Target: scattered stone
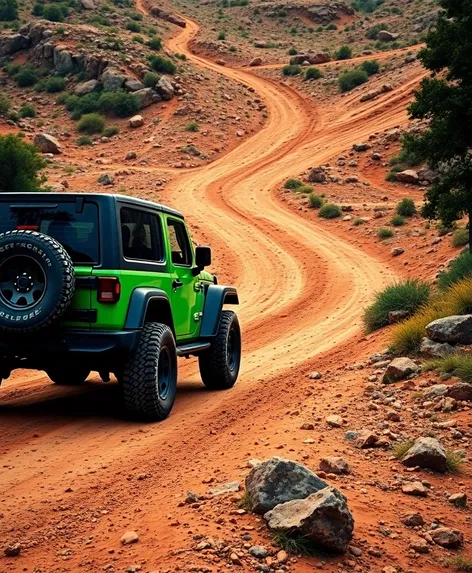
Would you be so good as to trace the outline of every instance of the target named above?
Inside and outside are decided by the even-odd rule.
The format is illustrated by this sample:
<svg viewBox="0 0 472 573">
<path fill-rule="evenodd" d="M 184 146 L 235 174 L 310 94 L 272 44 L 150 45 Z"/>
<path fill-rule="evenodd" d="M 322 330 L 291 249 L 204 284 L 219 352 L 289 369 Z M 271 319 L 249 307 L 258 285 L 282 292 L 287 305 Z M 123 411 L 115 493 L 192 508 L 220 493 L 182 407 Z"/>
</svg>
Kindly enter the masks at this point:
<svg viewBox="0 0 472 573">
<path fill-rule="evenodd" d="M 40 133 L 35 136 L 34 140 L 34 144 L 39 148 L 42 153 L 58 154 L 62 154 L 62 149 L 61 145 L 57 139 L 51 135 L 44 133 Z"/>
<path fill-rule="evenodd" d="M 447 460 L 445 452 L 438 440 L 428 437 L 423 437 L 416 440 L 414 444 L 407 452 L 401 462 L 408 467 L 415 467 L 428 468 L 442 473 L 446 472 L 447 466 Z"/>
<path fill-rule="evenodd" d="M 400 255 L 404 253 L 405 252 L 403 248 L 401 247 L 393 247 L 391 251 L 391 255 L 395 257 Z"/>
<path fill-rule="evenodd" d="M 145 85 L 141 82 L 140 81 L 135 79 L 136 78 L 128 78 L 125 82 L 125 88 L 130 91 L 135 92 L 145 89 Z"/>
<path fill-rule="evenodd" d="M 426 540 L 421 538 L 417 538 L 417 539 L 412 540 L 410 544 L 411 549 L 418 553 L 425 554 L 429 552 L 429 546 Z"/>
<path fill-rule="evenodd" d="M 433 341 L 428 338 L 424 337 L 421 342 L 420 351 L 421 355 L 426 358 L 439 358 L 455 352 L 454 347 L 447 343 L 442 343 Z"/>
<path fill-rule="evenodd" d="M 308 174 L 308 181 L 314 183 L 322 183 L 326 182 L 327 178 L 325 173 L 322 168 L 318 167 L 317 167 L 310 169 L 310 170 Z"/>
<path fill-rule="evenodd" d="M 253 468 L 246 478 L 246 488 L 247 496 L 251 503 L 251 510 L 261 515 L 273 509 L 276 505 L 299 499 L 303 499 L 327 487 L 327 483 L 320 479 L 317 475 L 301 464 L 282 458 L 274 457 Z"/>
<path fill-rule="evenodd" d="M 371 448 L 376 446 L 379 439 L 374 433 L 369 430 L 365 429 L 360 431 L 356 437 L 354 445 L 358 448 L 363 449 Z"/>
<path fill-rule="evenodd" d="M 254 546 L 249 549 L 249 553 L 254 557 L 258 559 L 264 559 L 268 556 L 268 552 L 266 548 L 262 546 Z"/>
<path fill-rule="evenodd" d="M 428 532 L 432 539 L 436 544 L 446 548 L 455 548 L 459 547 L 463 545 L 464 538 L 462 532 L 456 529 L 444 527 L 439 527 Z"/>
<path fill-rule="evenodd" d="M 344 423 L 344 421 L 342 417 L 338 415 L 331 415 L 326 418 L 326 423 L 330 426 L 334 428 L 341 428 Z"/>
<path fill-rule="evenodd" d="M 287 563 L 289 557 L 286 551 L 282 550 L 280 550 L 277 554 L 276 559 L 278 564 L 283 564 Z"/>
<path fill-rule="evenodd" d="M 151 6 L 149 10 L 152 16 L 162 19 L 183 28 L 187 27 L 186 26 L 186 21 L 181 17 L 171 13 L 167 12 L 161 8 L 157 6 Z"/>
<path fill-rule="evenodd" d="M 312 53 L 298 54 L 292 57 L 289 62 L 292 65 L 301 65 L 307 62 L 308 64 L 315 65 L 330 62 L 331 58 L 329 54 L 324 52 L 320 52 L 312 55 Z"/>
<path fill-rule="evenodd" d="M 417 172 L 413 170 L 409 169 L 398 173 L 396 173 L 396 177 L 399 182 L 407 184 L 412 184 L 416 185 L 419 184 L 420 180 Z"/>
<path fill-rule="evenodd" d="M 74 90 L 74 94 L 79 96 L 83 96 L 88 94 L 92 92 L 96 89 L 98 85 L 98 81 L 95 79 L 91 79 L 91 80 L 77 84 L 77 85 Z"/>
<path fill-rule="evenodd" d="M 140 115 L 136 115 L 129 119 L 129 126 L 133 128 L 135 128 L 140 127 L 144 125 L 144 120 L 142 116 Z"/>
<path fill-rule="evenodd" d="M 260 66 L 263 64 L 263 60 L 261 57 L 257 57 L 252 60 L 251 61 L 249 64 L 250 67 L 255 67 Z"/>
<path fill-rule="evenodd" d="M 424 525 L 424 520 L 422 516 L 418 513 L 413 513 L 415 514 L 410 514 L 403 517 L 402 521 L 406 526 L 411 527 L 421 526 Z"/>
<path fill-rule="evenodd" d="M 126 531 L 122 536 L 120 540 L 122 545 L 126 545 L 133 544 L 137 543 L 139 541 L 139 537 L 137 533 L 134 531 Z"/>
<path fill-rule="evenodd" d="M 131 151 L 129 152 L 128 152 L 125 158 L 125 160 L 133 160 L 137 158 L 137 156 L 136 152 L 132 151 Z"/>
<path fill-rule="evenodd" d="M 468 494 L 460 492 L 462 493 L 456 493 L 449 496 L 448 501 L 454 505 L 458 506 L 459 507 L 465 507 L 467 504 L 467 495 Z"/>
<path fill-rule="evenodd" d="M 418 481 L 413 482 L 407 482 L 402 485 L 402 492 L 405 494 L 420 497 L 427 497 L 427 491 L 424 485 Z"/>
<path fill-rule="evenodd" d="M 20 555 L 21 551 L 21 547 L 20 543 L 14 543 L 16 544 L 9 545 L 4 549 L 4 553 L 6 557 L 16 557 Z"/>
<path fill-rule="evenodd" d="M 472 401 L 472 384 L 460 382 L 448 387 L 447 390 L 447 396 L 448 396 L 458 401 Z"/>
<path fill-rule="evenodd" d="M 156 86 L 157 90 L 164 100 L 170 100 L 174 97 L 175 91 L 169 79 L 163 74 L 159 80 Z"/>
<path fill-rule="evenodd" d="M 304 537 L 325 548 L 330 551 L 341 553 L 345 552 L 351 540 L 354 526 L 354 520 L 349 510 L 345 496 L 338 489 L 327 487 L 305 499 L 291 501 L 279 505 L 264 515 L 270 529 L 279 532 L 290 532 Z"/>
<path fill-rule="evenodd" d="M 461 344 L 465 345 L 472 344 L 472 314 L 467 315 L 451 316 L 433 321 L 426 326 L 426 333 L 429 339 L 439 342 L 446 342 L 452 344 Z"/>
<path fill-rule="evenodd" d="M 350 473 L 350 469 L 348 464 L 344 458 L 335 456 L 330 456 L 321 459 L 319 466 L 322 471 L 329 473 L 341 475 Z"/>
<path fill-rule="evenodd" d="M 317 380 L 322 378 L 322 376 L 320 372 L 315 371 L 311 373 L 310 372 L 309 379 L 312 379 Z"/>
<path fill-rule="evenodd" d="M 371 147 L 369 144 L 365 143 L 355 143 L 353 146 L 353 150 L 357 152 L 362 152 L 367 151 Z"/>
<path fill-rule="evenodd" d="M 114 178 L 111 174 L 107 173 L 103 173 L 105 174 L 100 175 L 97 180 L 98 182 L 99 183 L 105 186 L 109 186 L 114 184 Z"/>
<path fill-rule="evenodd" d="M 407 379 L 412 375 L 418 373 L 420 369 L 412 360 L 406 357 L 402 357 L 400 358 L 396 358 L 390 362 L 385 373 L 383 377 L 383 383 L 388 384 L 398 381 Z"/>
<path fill-rule="evenodd" d="M 377 39 L 382 42 L 393 42 L 397 40 L 399 38 L 399 34 L 390 32 L 386 30 L 382 30 L 377 33 Z"/>
<path fill-rule="evenodd" d="M 209 490 L 209 494 L 213 496 L 223 495 L 229 493 L 234 493 L 239 491 L 241 486 L 239 482 L 234 481 L 228 483 L 220 484 Z"/>
</svg>

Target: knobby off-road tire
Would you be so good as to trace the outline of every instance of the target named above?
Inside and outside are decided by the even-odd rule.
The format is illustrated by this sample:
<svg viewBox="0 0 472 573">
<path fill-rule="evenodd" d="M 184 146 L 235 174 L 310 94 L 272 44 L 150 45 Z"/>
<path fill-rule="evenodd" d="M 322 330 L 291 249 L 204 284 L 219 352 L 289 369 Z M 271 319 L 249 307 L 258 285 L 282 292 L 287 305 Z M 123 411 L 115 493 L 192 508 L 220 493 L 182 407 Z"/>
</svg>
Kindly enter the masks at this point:
<svg viewBox="0 0 472 573">
<path fill-rule="evenodd" d="M 84 367 L 81 367 L 77 365 L 73 365 L 68 368 L 64 366 L 56 366 L 48 368 L 46 372 L 51 381 L 58 385 L 71 386 L 79 385 L 85 381 L 90 374 L 90 370 Z"/>
<path fill-rule="evenodd" d="M 70 305 L 75 291 L 75 274 L 72 260 L 60 243 L 48 236 L 34 231 L 16 230 L 0 234 L 0 332 L 21 333 L 33 332 L 49 325 L 63 315 Z"/>
<path fill-rule="evenodd" d="M 166 325 L 158 323 L 146 323 L 142 331 L 137 349 L 125 362 L 123 371 L 122 386 L 125 407 L 132 416 L 145 421 L 160 421 L 166 418 L 170 414 L 175 400 L 177 384 L 177 356 L 175 339 L 171 329 Z"/>
<path fill-rule="evenodd" d="M 234 386 L 237 380 L 239 372 L 241 360 L 241 334 L 240 327 L 237 315 L 232 311 L 222 311 L 218 331 L 216 336 L 210 348 L 199 355 L 199 365 L 201 377 L 204 384 L 208 389 L 221 390 L 228 389 Z"/>
</svg>

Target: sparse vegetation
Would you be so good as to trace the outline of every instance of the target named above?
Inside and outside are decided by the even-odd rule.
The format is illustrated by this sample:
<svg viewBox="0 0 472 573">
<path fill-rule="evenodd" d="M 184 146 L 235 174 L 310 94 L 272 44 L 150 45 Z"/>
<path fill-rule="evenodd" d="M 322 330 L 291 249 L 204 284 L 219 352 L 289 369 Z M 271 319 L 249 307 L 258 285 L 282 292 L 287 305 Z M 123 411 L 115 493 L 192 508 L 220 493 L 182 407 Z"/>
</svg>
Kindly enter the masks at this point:
<svg viewBox="0 0 472 573">
<path fill-rule="evenodd" d="M 295 190 L 303 186 L 303 182 L 300 182 L 302 181 L 296 179 L 290 178 L 285 182 L 284 187 L 284 188 L 292 190 Z"/>
<path fill-rule="evenodd" d="M 406 454 L 411 448 L 414 444 L 414 440 L 405 440 L 407 441 L 400 442 L 396 444 L 392 447 L 392 454 L 396 459 L 400 461 L 404 458 Z"/>
<path fill-rule="evenodd" d="M 316 554 L 320 551 L 310 540 L 305 537 L 291 534 L 289 532 L 277 531 L 273 531 L 271 535 L 272 540 L 275 545 L 280 547 L 285 550 L 288 554 L 309 556 L 310 555 Z"/>
<path fill-rule="evenodd" d="M 345 92 L 349 91 L 358 86 L 368 81 L 368 74 L 364 70 L 358 69 L 346 72 L 340 75 L 338 82 L 341 92 Z"/>
<path fill-rule="evenodd" d="M 320 208 L 318 213 L 320 217 L 327 219 L 332 219 L 340 217 L 343 214 L 339 206 L 331 203 L 326 203 Z"/>
<path fill-rule="evenodd" d="M 36 84 L 39 78 L 40 74 L 39 70 L 33 68 L 29 66 L 22 66 L 20 69 L 13 77 L 19 87 L 30 87 Z"/>
<path fill-rule="evenodd" d="M 11 103 L 8 97 L 4 93 L 0 93 L 0 115 L 2 115 L 7 114 L 10 108 L 11 104 Z"/>
<path fill-rule="evenodd" d="M 401 215 L 397 214 L 392 217 L 391 222 L 392 226 L 396 227 L 403 226 L 405 223 L 405 217 L 404 217 Z"/>
<path fill-rule="evenodd" d="M 151 72 L 147 72 L 144 76 L 143 79 L 143 84 L 148 88 L 154 88 L 157 83 L 159 79 L 158 75 Z"/>
<path fill-rule="evenodd" d="M 291 47 L 288 51 L 288 55 L 293 56 L 297 54 L 297 49 L 293 47 Z"/>
<path fill-rule="evenodd" d="M 453 474 L 457 474 L 461 473 L 461 469 L 464 462 L 464 458 L 459 453 L 450 450 L 446 450 L 446 466 L 447 472 Z"/>
<path fill-rule="evenodd" d="M 346 60 L 351 58 L 352 56 L 352 49 L 348 46 L 344 45 L 336 52 L 335 57 L 336 60 Z"/>
<path fill-rule="evenodd" d="M 302 73 L 302 69 L 300 65 L 292 65 L 288 64 L 290 65 L 286 65 L 282 68 L 282 72 L 284 76 L 294 76 L 298 75 Z"/>
<path fill-rule="evenodd" d="M 371 76 L 379 72 L 380 66 L 377 60 L 367 60 L 360 65 L 361 69 L 365 71 L 368 75 L 369 76 Z"/>
<path fill-rule="evenodd" d="M 224 41 L 226 38 L 226 32 L 224 31 L 220 31 L 217 38 L 220 41 Z"/>
<path fill-rule="evenodd" d="M 374 303 L 365 310 L 363 319 L 366 332 L 372 332 L 389 324 L 388 317 L 389 312 L 396 311 L 405 311 L 411 315 L 428 302 L 430 295 L 430 288 L 428 283 L 414 279 L 408 279 L 402 282 L 398 282 L 387 287 L 376 294 Z"/>
<path fill-rule="evenodd" d="M 25 104 L 20 110 L 19 114 L 21 118 L 35 118 L 37 113 L 35 108 L 30 104 Z"/>
<path fill-rule="evenodd" d="M 112 92 L 104 92 L 100 95 L 98 100 L 99 108 L 103 113 L 111 114 L 121 118 L 130 117 L 139 111 L 140 107 L 139 99 L 131 93 L 128 93 L 123 90 L 116 90 Z"/>
<path fill-rule="evenodd" d="M 322 197 L 313 193 L 309 195 L 309 207 L 314 209 L 318 209 L 321 208 L 324 202 Z"/>
<path fill-rule="evenodd" d="M 458 377 L 465 382 L 472 383 L 472 355 L 465 353 L 450 354 L 442 358 L 430 361 L 425 364 L 425 370 L 436 370 L 441 373 L 449 373 Z"/>
<path fill-rule="evenodd" d="M 310 185 L 302 185 L 296 189 L 296 192 L 302 194 L 309 194 L 313 193 L 314 190 L 312 186 Z"/>
<path fill-rule="evenodd" d="M 5 136 L 0 136 L 0 192 L 32 192 L 39 191 L 46 179 L 40 175 L 41 170 L 46 166 L 46 162 L 39 153 L 36 147 L 25 142 L 21 138 L 10 134 Z"/>
<path fill-rule="evenodd" d="M 396 210 L 397 214 L 403 217 L 411 217 L 416 214 L 416 208 L 414 200 L 411 198 L 403 198 L 397 205 Z"/>
<path fill-rule="evenodd" d="M 472 276 L 472 256 L 468 250 L 464 250 L 457 258 L 453 260 L 448 271 L 442 272 L 439 276 L 439 288 L 443 290 L 462 280 Z"/>
<path fill-rule="evenodd" d="M 107 127 L 103 130 L 102 135 L 105 137 L 111 137 L 118 134 L 120 131 L 119 127 L 117 126 L 111 126 Z"/>
<path fill-rule="evenodd" d="M 65 90 L 65 82 L 64 78 L 57 76 L 50 78 L 46 79 L 46 78 L 40 80 L 35 86 L 35 90 L 39 92 L 45 91 L 49 93 L 56 93 Z"/>
<path fill-rule="evenodd" d="M 316 67 L 309 67 L 305 72 L 305 80 L 315 80 L 323 77 L 323 75 L 320 69 Z"/>
<path fill-rule="evenodd" d="M 150 64 L 153 70 L 159 73 L 172 75 L 176 72 L 177 68 L 175 64 L 170 60 L 158 55 L 151 55 L 149 58 Z"/>
<path fill-rule="evenodd" d="M 387 227 L 383 227 L 378 229 L 377 233 L 377 237 L 382 240 L 389 239 L 387 238 L 391 238 L 395 235 L 392 229 Z"/>
<path fill-rule="evenodd" d="M 131 21 L 127 23 L 126 28 L 129 32 L 130 31 L 134 33 L 138 33 L 141 32 L 141 25 L 134 21 Z"/>
<path fill-rule="evenodd" d="M 147 46 L 153 50 L 158 51 L 162 49 L 162 43 L 161 39 L 157 37 L 152 37 L 146 44 Z"/>
<path fill-rule="evenodd" d="M 186 124 L 184 128 L 186 131 L 193 132 L 197 132 L 200 130 L 200 126 L 198 122 L 190 122 Z"/>
<path fill-rule="evenodd" d="M 91 146 L 93 143 L 93 141 L 91 137 L 83 135 L 84 136 L 80 136 L 77 140 L 77 145 L 82 147 L 83 146 Z"/>
<path fill-rule="evenodd" d="M 472 559 L 471 559 L 464 555 L 457 555 L 447 560 L 447 565 L 462 573 L 472 573 Z"/>
<path fill-rule="evenodd" d="M 77 126 L 77 131 L 82 132 L 89 134 L 101 133 L 103 131 L 105 124 L 105 119 L 100 114 L 96 113 L 92 113 L 83 115 Z"/>
<path fill-rule="evenodd" d="M 459 229 L 455 230 L 452 236 L 452 246 L 456 248 L 461 247 L 468 245 L 469 239 L 469 230 L 467 229 L 461 228 L 463 229 Z"/>
</svg>

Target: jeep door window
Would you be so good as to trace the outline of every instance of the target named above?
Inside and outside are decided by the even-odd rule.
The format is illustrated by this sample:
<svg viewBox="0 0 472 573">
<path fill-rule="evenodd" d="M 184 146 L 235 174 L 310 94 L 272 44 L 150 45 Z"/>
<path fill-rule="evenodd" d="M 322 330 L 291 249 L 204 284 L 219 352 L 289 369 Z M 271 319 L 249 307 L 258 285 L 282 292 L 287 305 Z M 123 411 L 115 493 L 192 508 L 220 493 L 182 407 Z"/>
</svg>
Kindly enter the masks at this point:
<svg viewBox="0 0 472 573">
<path fill-rule="evenodd" d="M 80 213 L 76 212 L 76 203 L 52 203 L 51 206 L 43 204 L 35 206 L 34 202 L 27 205 L 11 205 L 8 209 L 0 208 L 0 232 L 12 230 L 33 230 L 52 237 L 60 243 L 68 253 L 75 265 L 99 263 L 99 234 L 98 209 L 95 203 L 85 202 Z"/>
<path fill-rule="evenodd" d="M 160 218 L 152 213 L 126 208 L 121 208 L 121 225 L 122 247 L 124 257 L 128 259 L 161 262 L 164 260 L 164 251 L 162 241 L 162 234 Z"/>
<path fill-rule="evenodd" d="M 173 219 L 167 219 L 168 228 L 172 255 L 172 264 L 179 266 L 190 266 L 192 262 L 192 252 L 185 225 L 181 222 Z"/>
</svg>

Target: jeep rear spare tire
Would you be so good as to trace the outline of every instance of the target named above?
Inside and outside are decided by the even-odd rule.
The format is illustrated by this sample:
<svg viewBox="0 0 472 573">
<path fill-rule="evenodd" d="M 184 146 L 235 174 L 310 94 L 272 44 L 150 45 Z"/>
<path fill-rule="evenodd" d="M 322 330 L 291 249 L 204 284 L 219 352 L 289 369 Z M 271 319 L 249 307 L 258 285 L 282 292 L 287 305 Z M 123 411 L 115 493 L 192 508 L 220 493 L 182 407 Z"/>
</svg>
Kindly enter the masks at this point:
<svg viewBox="0 0 472 573">
<path fill-rule="evenodd" d="M 72 261 L 65 249 L 54 239 L 38 232 L 26 230 L 19 230 L 0 233 L 0 331 L 18 333 L 35 331 L 50 324 L 64 314 L 71 302 L 75 288 L 75 274 Z"/>
</svg>

